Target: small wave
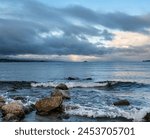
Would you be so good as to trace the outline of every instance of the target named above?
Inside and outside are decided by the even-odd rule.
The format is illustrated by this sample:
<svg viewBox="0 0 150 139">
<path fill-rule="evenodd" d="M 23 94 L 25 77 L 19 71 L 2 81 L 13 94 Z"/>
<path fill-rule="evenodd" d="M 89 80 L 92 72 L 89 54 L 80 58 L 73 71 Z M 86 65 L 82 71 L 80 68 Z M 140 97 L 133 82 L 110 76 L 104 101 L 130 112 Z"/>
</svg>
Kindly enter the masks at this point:
<svg viewBox="0 0 150 139">
<path fill-rule="evenodd" d="M 118 87 L 123 88 L 138 87 L 136 88 L 144 87 L 147 85 L 135 82 L 127 82 L 115 81 L 111 81 L 95 82 L 79 82 L 75 81 L 77 82 L 69 81 L 71 82 L 65 82 L 66 85 L 70 88 L 95 88 L 101 87 L 114 88 L 118 88 Z M 31 86 L 34 87 L 55 87 L 59 84 L 61 83 L 59 82 L 44 82 L 46 83 L 42 82 L 44 83 L 31 83 Z"/>
<path fill-rule="evenodd" d="M 79 116 L 94 118 L 104 118 L 102 117 L 114 118 L 121 117 L 132 120 L 136 122 L 143 121 L 143 117 L 147 114 L 146 113 L 150 112 L 150 108 L 148 108 L 146 107 L 141 109 L 133 108 L 129 110 L 124 110 L 120 108 L 111 106 L 105 106 L 105 107 L 101 109 L 88 107 L 83 106 L 79 105 L 70 105 L 65 107 L 69 108 L 68 107 L 71 109 L 66 109 L 66 111 L 65 111 L 67 114 Z"/>
<path fill-rule="evenodd" d="M 83 88 L 90 88 L 99 87 L 103 87 L 107 85 L 107 83 L 101 83 L 87 82 L 66 82 L 68 83 L 64 83 L 70 88 L 77 88 L 75 87 Z M 31 83 L 31 86 L 34 87 L 55 87 L 59 84 L 61 83 L 53 82 L 48 82 L 46 83 Z"/>
</svg>

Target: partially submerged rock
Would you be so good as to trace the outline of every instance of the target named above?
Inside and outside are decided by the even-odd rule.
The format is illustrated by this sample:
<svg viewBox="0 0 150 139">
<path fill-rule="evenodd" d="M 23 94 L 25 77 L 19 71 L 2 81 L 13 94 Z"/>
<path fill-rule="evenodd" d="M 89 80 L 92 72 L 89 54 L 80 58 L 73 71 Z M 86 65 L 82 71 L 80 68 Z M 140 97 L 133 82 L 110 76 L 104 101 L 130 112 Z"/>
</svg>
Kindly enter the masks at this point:
<svg viewBox="0 0 150 139">
<path fill-rule="evenodd" d="M 68 90 L 65 90 L 55 89 L 54 92 L 52 92 L 51 96 L 62 96 L 63 99 L 70 99 L 70 94 Z"/>
<path fill-rule="evenodd" d="M 79 106 L 75 106 L 67 105 L 68 106 L 64 106 L 64 107 L 66 111 L 79 109 Z"/>
<path fill-rule="evenodd" d="M 68 90 L 68 87 L 64 84 L 60 83 L 62 84 L 60 84 L 54 88 L 57 88 L 55 89 L 67 90 Z"/>
<path fill-rule="evenodd" d="M 16 96 L 12 97 L 12 98 L 17 101 L 21 101 L 23 103 L 27 103 L 27 98 L 23 96 Z"/>
<path fill-rule="evenodd" d="M 86 78 L 83 80 L 92 80 L 92 78 L 88 77 L 90 78 Z"/>
<path fill-rule="evenodd" d="M 126 106 L 130 105 L 129 101 L 127 100 L 119 100 L 119 101 L 112 103 L 116 106 Z"/>
<path fill-rule="evenodd" d="M 29 114 L 31 112 L 35 110 L 35 105 L 33 104 L 29 105 L 28 105 L 24 107 L 24 110 L 25 114 Z"/>
<path fill-rule="evenodd" d="M 1 110 L 2 110 L 3 119 L 8 119 L 6 120 L 12 119 L 21 120 L 25 115 L 24 108 L 23 104 L 22 104 L 18 102 L 12 102 L 8 104 L 7 104 L 3 106 L 2 106 Z"/>
<path fill-rule="evenodd" d="M 79 80 L 79 78 L 77 77 L 69 77 L 65 79 L 69 80 Z"/>
<path fill-rule="evenodd" d="M 144 117 L 144 119 L 146 122 L 150 122 L 150 113 L 147 113 Z"/>
<path fill-rule="evenodd" d="M 35 107 L 37 111 L 38 114 L 41 115 L 45 115 L 49 114 L 52 110 L 56 110 L 56 109 L 61 107 L 63 100 L 62 95 L 58 96 L 52 96 L 49 98 L 45 98 L 40 100 L 36 102 Z"/>
</svg>

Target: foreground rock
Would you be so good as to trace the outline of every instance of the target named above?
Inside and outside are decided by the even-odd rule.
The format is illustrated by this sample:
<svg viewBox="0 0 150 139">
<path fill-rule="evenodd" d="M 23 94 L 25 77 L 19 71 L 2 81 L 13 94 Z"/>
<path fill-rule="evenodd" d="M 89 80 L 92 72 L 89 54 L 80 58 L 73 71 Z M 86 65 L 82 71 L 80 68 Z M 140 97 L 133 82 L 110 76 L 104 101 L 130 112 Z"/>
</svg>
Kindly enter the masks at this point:
<svg viewBox="0 0 150 139">
<path fill-rule="evenodd" d="M 7 104 L 3 106 L 2 106 L 1 110 L 2 110 L 3 119 L 8 121 L 12 121 L 12 120 L 16 121 L 20 121 L 25 115 L 24 108 L 23 104 L 22 104 L 18 102 L 13 102 L 8 104 Z"/>
<path fill-rule="evenodd" d="M 54 88 L 56 89 L 52 92 L 51 96 L 40 100 L 36 102 L 35 107 L 37 111 L 37 114 L 42 115 L 46 115 L 51 114 L 57 112 L 57 113 L 61 112 L 60 113 L 64 111 L 64 109 L 62 105 L 63 101 L 63 99 L 70 99 L 70 96 L 68 88 L 65 84 L 59 84 L 59 85 Z"/>
<path fill-rule="evenodd" d="M 37 111 L 37 114 L 42 115 L 47 115 L 51 113 L 49 112 L 56 110 L 56 111 L 61 109 L 62 104 L 63 100 L 62 95 L 58 95 L 56 96 L 52 96 L 49 98 L 45 98 L 36 102 L 35 107 Z"/>
<path fill-rule="evenodd" d="M 116 106 L 126 106 L 130 105 L 129 101 L 127 100 L 119 100 L 119 101 L 112 103 Z"/>
<path fill-rule="evenodd" d="M 150 113 L 147 113 L 144 118 L 144 119 L 146 122 L 150 122 Z"/>
<path fill-rule="evenodd" d="M 53 93 L 52 92 L 52 96 L 62 96 L 63 99 L 70 99 L 71 98 L 70 95 L 69 91 L 67 90 L 55 89 Z"/>
<path fill-rule="evenodd" d="M 0 96 L 0 110 L 2 107 L 3 106 L 5 105 L 5 101 L 3 97 Z"/>
<path fill-rule="evenodd" d="M 16 122 L 20 121 L 20 118 L 15 115 L 16 114 L 8 113 L 7 116 L 6 114 L 4 118 L 3 116 L 3 120 L 6 121 L 12 122 Z"/>
<path fill-rule="evenodd" d="M 69 89 L 66 85 L 61 83 L 62 84 L 60 84 L 54 88 L 57 88 L 55 89 L 67 90 Z"/>
</svg>

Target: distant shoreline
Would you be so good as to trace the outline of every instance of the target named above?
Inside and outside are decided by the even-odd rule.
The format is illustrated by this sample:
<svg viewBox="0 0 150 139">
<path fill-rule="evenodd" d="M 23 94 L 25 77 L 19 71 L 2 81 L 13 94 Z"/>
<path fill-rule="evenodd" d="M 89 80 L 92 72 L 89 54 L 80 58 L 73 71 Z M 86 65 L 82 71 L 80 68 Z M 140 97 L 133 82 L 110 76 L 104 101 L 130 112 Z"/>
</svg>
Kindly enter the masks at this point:
<svg viewBox="0 0 150 139">
<path fill-rule="evenodd" d="M 150 60 L 143 60 L 143 62 L 150 62 Z"/>
<path fill-rule="evenodd" d="M 55 61 L 42 60 L 30 60 L 16 59 L 0 59 L 0 62 L 53 62 Z"/>
</svg>

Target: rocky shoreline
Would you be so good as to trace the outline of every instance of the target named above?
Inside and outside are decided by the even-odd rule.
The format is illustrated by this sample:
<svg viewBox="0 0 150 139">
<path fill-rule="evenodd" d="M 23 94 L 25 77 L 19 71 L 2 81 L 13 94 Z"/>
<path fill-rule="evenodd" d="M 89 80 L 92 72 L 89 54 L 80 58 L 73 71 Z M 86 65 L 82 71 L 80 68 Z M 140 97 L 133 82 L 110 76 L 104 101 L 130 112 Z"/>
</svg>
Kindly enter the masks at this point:
<svg viewBox="0 0 150 139">
<path fill-rule="evenodd" d="M 40 99 L 35 102 L 35 104 L 25 105 L 24 106 L 23 102 L 25 98 L 20 96 L 17 96 L 13 97 L 13 101 L 11 102 L 6 102 L 5 98 L 1 96 L 0 97 L 0 110 L 1 116 L 3 121 L 13 122 L 22 121 L 25 117 L 28 114 L 34 111 L 36 111 L 36 114 L 41 116 L 45 116 L 53 114 L 58 114 L 63 117 L 66 118 L 70 117 L 69 116 L 68 114 L 65 114 L 65 110 L 72 109 L 70 110 L 78 109 L 78 107 L 77 106 L 73 107 L 65 106 L 63 102 L 67 99 L 71 99 L 69 89 L 66 85 L 61 83 L 61 84 L 58 85 L 49 93 L 50 95 L 46 97 Z M 8 82 L 3 82 L 8 85 L 13 89 L 16 90 L 16 89 L 25 87 L 27 88 L 31 87 L 31 83 L 27 82 L 16 82 L 12 84 L 8 84 Z M 124 99 L 125 100 L 119 100 L 113 103 L 112 106 L 116 107 L 120 107 L 124 106 L 127 107 L 131 105 L 131 104 L 128 100 Z M 143 121 L 145 121 L 150 122 L 150 113 L 145 113 L 147 114 L 143 117 Z"/>
</svg>

